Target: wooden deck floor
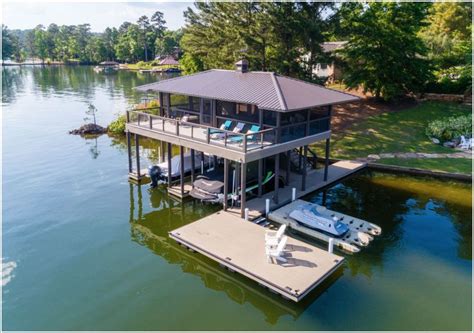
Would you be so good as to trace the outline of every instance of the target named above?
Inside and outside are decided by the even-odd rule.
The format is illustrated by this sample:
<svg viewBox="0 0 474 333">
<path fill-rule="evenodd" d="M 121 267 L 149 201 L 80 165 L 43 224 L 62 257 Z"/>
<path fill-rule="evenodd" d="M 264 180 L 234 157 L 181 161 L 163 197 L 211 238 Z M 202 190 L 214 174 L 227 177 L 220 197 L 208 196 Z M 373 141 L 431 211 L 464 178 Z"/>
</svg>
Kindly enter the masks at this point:
<svg viewBox="0 0 474 333">
<path fill-rule="evenodd" d="M 328 171 L 328 180 L 324 182 L 324 169 L 313 170 L 308 173 L 306 179 L 306 187 L 305 191 L 301 191 L 302 176 L 297 174 L 292 173 L 290 180 L 290 184 L 284 187 L 279 189 L 279 203 L 277 204 L 272 200 L 274 192 L 267 193 L 260 198 L 255 198 L 247 201 L 246 205 L 249 210 L 249 219 L 254 219 L 264 214 L 265 212 L 265 203 L 266 199 L 270 199 L 270 210 L 274 210 L 291 202 L 292 192 L 292 188 L 296 188 L 296 199 L 300 198 L 307 194 L 327 186 L 360 170 L 366 166 L 366 163 L 350 161 L 339 161 L 329 166 Z M 228 212 L 240 216 L 240 208 L 238 207 L 228 208 Z"/>
<path fill-rule="evenodd" d="M 267 262 L 264 247 L 264 240 L 265 228 L 243 220 L 235 215 L 220 211 L 195 222 L 172 231 L 169 235 L 178 242 L 218 262 L 231 270 L 239 273 L 253 280 L 275 292 L 294 301 L 299 301 L 339 267 L 343 262 L 344 258 L 328 252 L 293 238 L 289 237 L 284 256 L 289 262 L 274 264 Z"/>
</svg>

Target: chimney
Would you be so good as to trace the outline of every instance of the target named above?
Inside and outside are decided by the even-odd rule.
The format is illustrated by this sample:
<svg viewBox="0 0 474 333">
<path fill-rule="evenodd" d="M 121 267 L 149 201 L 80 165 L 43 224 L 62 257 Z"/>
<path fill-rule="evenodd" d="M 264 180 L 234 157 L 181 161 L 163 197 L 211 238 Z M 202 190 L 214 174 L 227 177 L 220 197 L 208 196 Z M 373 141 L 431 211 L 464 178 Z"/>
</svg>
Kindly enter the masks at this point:
<svg viewBox="0 0 474 333">
<path fill-rule="evenodd" d="M 238 72 L 244 73 L 248 72 L 248 61 L 245 59 L 243 59 L 235 63 L 235 70 Z"/>
</svg>

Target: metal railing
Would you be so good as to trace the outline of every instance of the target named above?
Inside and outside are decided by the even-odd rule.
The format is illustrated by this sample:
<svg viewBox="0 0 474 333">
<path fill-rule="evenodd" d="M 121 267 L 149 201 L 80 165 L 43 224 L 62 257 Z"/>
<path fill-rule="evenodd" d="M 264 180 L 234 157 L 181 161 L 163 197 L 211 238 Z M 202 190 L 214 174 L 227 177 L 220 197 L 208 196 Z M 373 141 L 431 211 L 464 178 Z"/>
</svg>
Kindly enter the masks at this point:
<svg viewBox="0 0 474 333">
<path fill-rule="evenodd" d="M 145 128 L 152 131 L 175 135 L 180 137 L 192 139 L 197 141 L 238 151 L 247 152 L 258 149 L 262 149 L 275 143 L 276 133 L 276 128 L 271 128 L 253 133 L 236 133 L 232 131 L 186 121 L 177 118 L 175 119 L 160 116 L 140 111 L 126 111 L 127 123 L 133 124 L 139 127 Z"/>
</svg>

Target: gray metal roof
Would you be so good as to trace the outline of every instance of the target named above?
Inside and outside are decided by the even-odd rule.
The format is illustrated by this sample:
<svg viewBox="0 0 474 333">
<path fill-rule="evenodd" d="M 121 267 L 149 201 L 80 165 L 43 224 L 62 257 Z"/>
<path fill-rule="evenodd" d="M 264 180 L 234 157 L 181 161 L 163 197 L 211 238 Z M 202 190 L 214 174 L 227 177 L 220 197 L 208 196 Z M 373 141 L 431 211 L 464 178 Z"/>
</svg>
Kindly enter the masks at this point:
<svg viewBox="0 0 474 333">
<path fill-rule="evenodd" d="M 324 52 L 328 52 L 326 53 L 332 52 L 336 50 L 344 48 L 348 41 L 336 41 L 334 42 L 325 42 L 321 44 L 321 46 Z"/>
<path fill-rule="evenodd" d="M 328 89 L 322 86 L 268 72 L 250 72 L 244 73 L 233 70 L 224 70 L 214 69 L 190 75 L 178 77 L 140 86 L 135 89 L 143 92 L 153 91 L 185 95 L 257 105 L 261 109 L 284 111 L 303 109 L 311 107 L 343 103 L 358 100 L 359 97 L 339 91 Z"/>
</svg>

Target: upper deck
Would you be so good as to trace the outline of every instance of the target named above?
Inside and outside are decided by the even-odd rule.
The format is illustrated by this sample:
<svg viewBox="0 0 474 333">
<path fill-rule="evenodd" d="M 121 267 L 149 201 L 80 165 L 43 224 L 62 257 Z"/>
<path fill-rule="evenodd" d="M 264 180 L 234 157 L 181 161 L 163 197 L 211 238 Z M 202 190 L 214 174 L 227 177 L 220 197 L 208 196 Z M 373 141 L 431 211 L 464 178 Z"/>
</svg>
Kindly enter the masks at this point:
<svg viewBox="0 0 474 333">
<path fill-rule="evenodd" d="M 330 137 L 330 114 L 316 119 L 310 119 L 309 112 L 304 121 L 296 122 L 289 121 L 286 125 L 281 126 L 260 125 L 263 129 L 256 132 L 247 131 L 256 123 L 240 119 L 229 118 L 234 125 L 239 123 L 244 124 L 247 130 L 237 133 L 229 129 L 223 129 L 200 123 L 203 115 L 185 107 L 171 107 L 168 116 L 160 116 L 149 113 L 153 109 L 128 111 L 126 129 L 132 133 L 204 152 L 240 162 L 249 162 L 316 142 Z M 222 124 L 226 119 L 216 119 L 210 123 Z M 182 120 L 186 115 L 187 121 Z"/>
</svg>

